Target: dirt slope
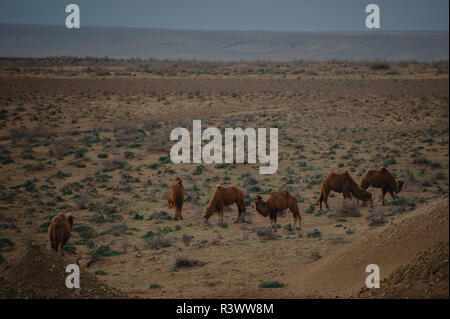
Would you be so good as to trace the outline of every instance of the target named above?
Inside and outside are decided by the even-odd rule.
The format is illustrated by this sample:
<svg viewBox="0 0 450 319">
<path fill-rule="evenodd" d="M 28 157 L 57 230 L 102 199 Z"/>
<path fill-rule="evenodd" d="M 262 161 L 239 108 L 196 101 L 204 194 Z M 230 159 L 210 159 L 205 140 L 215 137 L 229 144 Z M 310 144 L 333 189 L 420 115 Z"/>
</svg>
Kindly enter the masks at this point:
<svg viewBox="0 0 450 319">
<path fill-rule="evenodd" d="M 412 261 L 416 254 L 434 247 L 438 242 L 449 242 L 449 201 L 448 197 L 433 202 L 399 218 L 386 225 L 375 230 L 365 237 L 340 249 L 328 257 L 321 259 L 305 268 L 301 269 L 294 267 L 286 275 L 286 281 L 289 285 L 284 289 L 275 289 L 269 294 L 261 290 L 245 291 L 238 291 L 235 297 L 280 298 L 348 298 L 365 286 L 365 279 L 368 274 L 364 270 L 368 264 L 377 264 L 380 269 L 380 278 L 386 278 L 398 267 Z"/>
<path fill-rule="evenodd" d="M 449 268 L 448 264 L 449 258 L 449 242 L 440 242 L 435 247 L 417 255 L 412 263 L 398 267 L 389 277 L 381 281 L 380 289 L 371 289 L 365 288 L 354 296 L 356 298 L 434 298 L 432 299 L 441 298 L 449 299 Z"/>
<path fill-rule="evenodd" d="M 120 292 L 115 289 L 109 287 L 93 275 L 80 266 L 80 289 L 68 289 L 65 285 L 66 276 L 65 269 L 67 265 L 73 262 L 50 250 L 36 243 L 31 243 L 26 248 L 23 255 L 15 261 L 11 263 L 7 262 L 0 267 L 0 298 L 111 298 L 124 297 Z"/>
<path fill-rule="evenodd" d="M 319 294 L 324 297 L 345 297 L 355 290 L 364 286 L 366 276 L 365 269 L 368 264 L 377 264 L 380 268 L 380 274 L 381 278 L 388 276 L 397 266 L 408 263 L 417 253 L 430 248 L 440 241 L 449 241 L 449 202 L 447 197 L 425 206 L 383 227 L 379 228 L 365 238 L 344 248 L 328 258 L 320 261 L 308 272 L 304 274 L 299 282 L 303 288 L 315 290 L 315 287 L 320 287 Z"/>
</svg>

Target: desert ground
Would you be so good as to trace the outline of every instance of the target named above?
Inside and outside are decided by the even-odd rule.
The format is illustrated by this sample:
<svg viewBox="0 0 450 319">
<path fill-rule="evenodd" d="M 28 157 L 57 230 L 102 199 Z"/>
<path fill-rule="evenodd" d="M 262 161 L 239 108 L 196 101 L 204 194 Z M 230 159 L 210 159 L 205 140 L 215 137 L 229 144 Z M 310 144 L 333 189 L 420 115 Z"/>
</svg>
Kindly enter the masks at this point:
<svg viewBox="0 0 450 319">
<path fill-rule="evenodd" d="M 448 61 L 353 62 L 343 61 L 317 62 L 227 62 L 85 59 L 68 57 L 40 59 L 0 59 L 0 284 L 0 297 L 5 298 L 344 298 L 448 298 L 449 186 L 449 92 Z M 203 127 L 279 128 L 279 169 L 274 175 L 259 175 L 259 164 L 175 164 L 170 161 L 170 131 L 177 127 L 192 128 L 192 119 L 201 119 Z M 386 195 L 387 205 L 381 206 L 381 189 L 369 188 L 374 200 L 373 205 L 360 206 L 336 193 L 327 201 L 331 208 L 320 210 L 318 204 L 321 180 L 330 172 L 348 171 L 358 184 L 363 172 L 386 166 L 395 177 L 404 181 L 405 185 L 395 200 Z M 269 221 L 255 211 L 254 199 L 259 193 L 265 200 L 271 191 L 287 189 L 299 200 L 302 231 L 293 230 L 291 212 L 280 213 L 277 232 L 270 232 Z M 239 186 L 246 195 L 246 222 L 236 223 L 237 207 L 231 206 L 225 210 L 224 223 L 214 214 L 206 225 L 200 214 L 218 184 Z M 60 212 L 74 216 L 74 225 L 64 256 L 51 250 L 48 243 L 48 227 L 53 217 Z M 167 206 L 168 187 L 177 177 L 182 178 L 186 190 L 182 221 L 173 221 L 175 211 Z M 65 265 L 75 262 L 82 266 L 81 289 L 71 290 L 65 287 Z M 368 264 L 379 264 L 382 281 L 379 290 L 365 289 L 366 268 Z"/>
</svg>

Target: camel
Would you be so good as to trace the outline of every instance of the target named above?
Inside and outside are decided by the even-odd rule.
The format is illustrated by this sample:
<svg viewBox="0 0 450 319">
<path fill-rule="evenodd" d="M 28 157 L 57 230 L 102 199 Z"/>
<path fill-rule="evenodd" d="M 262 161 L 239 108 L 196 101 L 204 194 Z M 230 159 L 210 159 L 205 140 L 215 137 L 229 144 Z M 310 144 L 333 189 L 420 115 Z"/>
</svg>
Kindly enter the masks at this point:
<svg viewBox="0 0 450 319">
<path fill-rule="evenodd" d="M 51 248 L 57 252 L 59 248 L 64 256 L 63 248 L 69 239 L 70 235 L 73 225 L 73 218 L 70 214 L 66 217 L 62 212 L 52 219 L 52 223 L 49 227 L 49 239 Z"/>
<path fill-rule="evenodd" d="M 182 208 L 184 200 L 184 188 L 181 179 L 177 177 L 175 181 L 170 185 L 169 190 L 169 194 L 168 203 L 170 208 L 175 208 L 175 220 L 183 219 L 182 214 Z"/>
<path fill-rule="evenodd" d="M 237 223 L 238 222 L 243 219 L 246 212 L 244 201 L 244 193 L 240 189 L 235 186 L 225 187 L 221 185 L 217 185 L 215 190 L 210 201 L 209 205 L 204 208 L 202 213 L 205 223 L 207 223 L 209 218 L 216 212 L 218 213 L 220 221 L 223 221 L 223 207 L 236 203 L 238 210 L 239 214 L 237 219 Z"/>
<path fill-rule="evenodd" d="M 267 201 L 264 201 L 260 195 L 257 195 L 255 202 L 255 208 L 258 213 L 264 217 L 266 217 L 269 215 L 271 227 L 276 233 L 276 227 L 272 227 L 276 225 L 277 217 L 277 213 L 288 209 L 292 212 L 294 221 L 293 226 L 295 228 L 297 221 L 299 225 L 297 229 L 300 231 L 301 229 L 301 218 L 298 206 L 298 200 L 293 196 L 286 190 L 282 190 L 281 192 L 271 192 Z"/>
<path fill-rule="evenodd" d="M 344 199 L 351 198 L 353 195 L 358 201 L 361 200 L 366 204 L 366 202 L 373 202 L 371 193 L 370 193 L 364 189 L 360 188 L 349 174 L 347 170 L 343 171 L 345 172 L 340 173 L 330 172 L 326 178 L 322 182 L 320 197 L 319 199 L 320 209 L 322 209 L 322 202 L 325 202 L 326 207 L 329 208 L 327 201 L 330 191 L 333 191 L 339 193 L 343 193 Z"/>
<path fill-rule="evenodd" d="M 381 188 L 382 196 L 382 205 L 385 205 L 385 193 L 389 192 L 394 201 L 395 199 L 395 194 L 399 193 L 402 190 L 404 183 L 402 180 L 395 180 L 391 173 L 390 173 L 388 169 L 383 166 L 376 170 L 372 169 L 367 171 L 361 178 L 360 182 L 360 186 L 362 189 L 366 189 L 370 186 L 377 188 Z"/>
</svg>

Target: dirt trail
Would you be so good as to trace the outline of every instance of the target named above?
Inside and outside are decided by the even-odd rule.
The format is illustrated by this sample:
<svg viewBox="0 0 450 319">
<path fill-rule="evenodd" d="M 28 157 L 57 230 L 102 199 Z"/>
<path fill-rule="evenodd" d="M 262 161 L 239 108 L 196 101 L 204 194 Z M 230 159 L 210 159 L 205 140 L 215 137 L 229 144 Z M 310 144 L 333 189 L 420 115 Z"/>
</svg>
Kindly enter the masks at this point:
<svg viewBox="0 0 450 319">
<path fill-rule="evenodd" d="M 287 284 L 285 289 L 273 289 L 269 292 L 265 289 L 255 289 L 251 291 L 241 291 L 233 292 L 233 297 L 238 298 L 337 298 L 348 298 L 365 286 L 365 279 L 368 274 L 364 271 L 368 264 L 377 264 L 380 269 L 380 277 L 385 278 L 399 266 L 409 263 L 418 253 L 433 248 L 438 242 L 449 242 L 449 201 L 447 197 L 420 208 L 393 221 L 389 224 L 375 230 L 367 236 L 340 249 L 331 255 L 307 266 L 307 268 L 299 269 L 294 266 L 286 272 L 285 280 Z M 231 297 L 231 295 L 222 295 L 221 297 Z"/>
</svg>

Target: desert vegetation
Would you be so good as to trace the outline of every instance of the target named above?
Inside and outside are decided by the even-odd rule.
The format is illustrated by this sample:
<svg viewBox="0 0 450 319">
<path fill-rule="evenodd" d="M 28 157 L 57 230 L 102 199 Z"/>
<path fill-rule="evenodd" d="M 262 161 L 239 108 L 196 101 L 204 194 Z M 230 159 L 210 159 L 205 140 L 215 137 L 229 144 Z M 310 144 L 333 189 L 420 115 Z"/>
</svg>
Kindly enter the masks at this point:
<svg viewBox="0 0 450 319">
<path fill-rule="evenodd" d="M 132 297 L 256 297 L 262 295 L 312 297 L 297 286 L 292 276 L 312 268 L 341 248 L 352 244 L 448 194 L 449 127 L 448 98 L 448 61 L 421 62 L 413 61 L 245 62 L 225 62 L 134 60 L 57 57 L 42 59 L 0 59 L 0 275 L 11 278 L 7 266 L 21 261 L 30 241 L 45 243 L 49 253 L 48 230 L 53 218 L 61 213 L 75 217 L 70 238 L 64 247 L 65 259 L 80 263 L 90 275 Z M 170 131 L 177 127 L 192 128 L 192 119 L 201 119 L 204 127 L 254 127 L 277 127 L 279 131 L 279 168 L 275 175 L 259 175 L 257 165 L 247 163 L 211 164 L 173 164 L 170 159 Z M 347 170 L 358 184 L 364 172 L 385 166 L 396 180 L 403 180 L 402 190 L 393 198 L 387 196 L 383 207 L 379 189 L 369 188 L 374 205 L 358 206 L 355 197 L 344 200 L 341 195 L 331 192 L 328 197 L 329 208 L 319 207 L 321 183 L 328 173 Z M 254 204 L 258 196 L 266 200 L 272 191 L 286 190 L 297 200 L 301 218 L 301 231 L 296 230 L 290 212 L 278 211 L 273 233 L 267 220 L 255 211 Z M 235 186 L 242 190 L 242 220 L 237 223 L 237 205 L 223 206 L 223 220 L 213 215 L 205 225 L 201 210 L 209 204 L 217 185 Z M 169 188 L 177 176 L 183 181 L 184 197 L 181 220 L 175 221 L 173 209 L 168 207 Z"/>
</svg>

